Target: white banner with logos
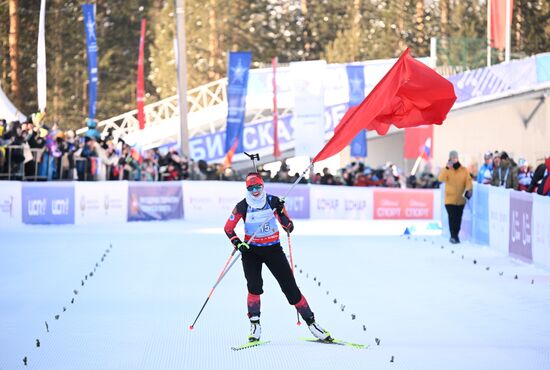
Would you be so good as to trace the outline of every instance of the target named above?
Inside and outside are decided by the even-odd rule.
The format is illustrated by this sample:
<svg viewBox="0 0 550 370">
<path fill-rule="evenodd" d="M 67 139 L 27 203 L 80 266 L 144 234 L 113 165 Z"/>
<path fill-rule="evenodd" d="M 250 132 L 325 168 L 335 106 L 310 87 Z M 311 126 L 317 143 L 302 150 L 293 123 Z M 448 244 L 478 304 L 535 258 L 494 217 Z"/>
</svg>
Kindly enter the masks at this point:
<svg viewBox="0 0 550 370">
<path fill-rule="evenodd" d="M 310 217 L 313 219 L 373 219 L 373 195 L 372 188 L 360 187 L 326 186 L 328 185 L 312 185 L 310 192 Z"/>
<path fill-rule="evenodd" d="M 499 250 L 508 255 L 509 245 L 509 230 L 510 208 L 509 190 L 502 188 L 495 188 L 491 188 L 489 195 L 489 240 L 490 240 L 489 244 L 491 247 Z"/>
<path fill-rule="evenodd" d="M 111 181 L 107 182 L 75 182 L 75 224 L 124 223 L 127 219 L 128 195 L 128 182 L 124 181 Z"/>
<path fill-rule="evenodd" d="M 533 263 L 541 265 L 550 268 L 550 197 L 546 196 L 533 195 L 532 224 L 532 245 Z"/>
<path fill-rule="evenodd" d="M 0 228 L 6 228 L 8 227 L 22 224 L 22 216 L 21 183 L 14 181 L 2 181 L 0 184 Z"/>
<path fill-rule="evenodd" d="M 222 181 L 183 181 L 184 220 L 203 220 L 201 221 L 213 220 L 222 222 L 228 218 L 236 204 L 240 201 L 245 198 L 247 190 L 243 181 L 236 182 Z"/>
<path fill-rule="evenodd" d="M 324 144 L 325 131 L 324 114 L 325 116 L 324 93 L 324 77 L 326 69 L 326 61 L 316 61 L 294 62 L 290 64 L 291 78 L 294 83 L 294 105 L 292 125 L 294 130 L 295 148 L 295 155 L 300 156 L 305 155 L 309 157 L 315 156 L 322 148 Z"/>
</svg>

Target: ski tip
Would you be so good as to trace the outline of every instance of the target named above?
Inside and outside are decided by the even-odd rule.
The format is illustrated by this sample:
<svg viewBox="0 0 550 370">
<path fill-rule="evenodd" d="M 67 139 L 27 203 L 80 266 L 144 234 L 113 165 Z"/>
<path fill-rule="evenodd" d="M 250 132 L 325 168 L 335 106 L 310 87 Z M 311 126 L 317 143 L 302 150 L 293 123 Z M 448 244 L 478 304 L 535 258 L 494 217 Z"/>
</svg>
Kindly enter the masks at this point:
<svg viewBox="0 0 550 370">
<path fill-rule="evenodd" d="M 189 330 L 193 330 L 194 329 L 193 325 L 190 325 L 189 328 Z"/>
</svg>

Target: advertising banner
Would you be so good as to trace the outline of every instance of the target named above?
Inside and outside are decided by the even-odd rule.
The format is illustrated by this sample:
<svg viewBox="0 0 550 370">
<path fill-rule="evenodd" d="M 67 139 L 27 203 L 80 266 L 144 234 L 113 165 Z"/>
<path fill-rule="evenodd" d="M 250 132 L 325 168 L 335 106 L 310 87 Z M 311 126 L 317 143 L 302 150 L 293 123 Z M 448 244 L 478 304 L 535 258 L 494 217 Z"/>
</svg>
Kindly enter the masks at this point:
<svg viewBox="0 0 550 370">
<path fill-rule="evenodd" d="M 225 154 L 229 151 L 236 141 L 237 143 L 237 153 L 243 152 L 243 143 L 242 143 L 246 109 L 246 101 L 249 71 L 250 66 L 252 59 L 252 53 L 247 51 L 245 52 L 229 52 L 227 97 L 228 107 L 226 130 L 227 133 L 225 145 Z"/>
<path fill-rule="evenodd" d="M 285 207 L 291 218 L 304 219 L 310 219 L 310 190 L 308 186 L 298 184 L 292 191 L 285 200 Z M 291 184 L 270 183 L 266 183 L 265 188 L 268 194 L 272 194 L 281 197 L 287 193 L 291 186 Z"/>
<path fill-rule="evenodd" d="M 471 201 L 467 201 L 464 208 L 459 235 L 459 240 L 467 240 L 471 239 L 473 231 L 472 232 L 473 226 L 473 204 Z"/>
<path fill-rule="evenodd" d="M 533 195 L 533 206 L 532 213 L 533 219 L 532 226 L 533 224 L 532 243 L 532 257 L 534 263 L 545 267 L 550 268 L 550 197 L 546 196 Z"/>
<path fill-rule="evenodd" d="M 532 261 L 532 222 L 533 194 L 515 191 L 510 191 L 509 232 L 509 254 L 531 263 Z"/>
<path fill-rule="evenodd" d="M 365 97 L 365 86 L 364 65 L 347 65 L 346 70 L 348 79 L 349 91 L 349 107 L 355 106 L 361 103 Z M 359 133 L 352 141 L 350 145 L 350 157 L 367 157 L 367 145 L 366 130 L 362 129 Z"/>
<path fill-rule="evenodd" d="M 324 88 L 323 78 L 326 68 L 326 61 L 316 61 L 294 62 L 290 64 L 291 76 L 294 83 L 294 104 L 293 119 L 292 123 L 294 128 L 295 150 L 296 156 L 306 155 L 312 157 L 323 147 L 325 134 L 324 113 L 325 115 Z"/>
<path fill-rule="evenodd" d="M 55 182 L 57 183 L 22 183 L 22 219 L 24 224 L 74 224 L 75 216 L 74 193 L 74 187 L 73 183 Z"/>
<path fill-rule="evenodd" d="M 510 191 L 503 188 L 492 187 L 489 192 L 489 217 L 490 221 L 489 226 L 489 245 L 493 248 L 500 250 L 504 253 L 508 253 L 510 205 L 509 195 Z"/>
<path fill-rule="evenodd" d="M 185 214 L 185 220 L 192 220 L 205 221 L 212 220 L 220 222 L 220 228 L 223 228 L 223 223 L 227 220 L 236 204 L 240 201 L 245 198 L 246 190 L 244 182 L 222 181 L 183 181 L 183 195 Z"/>
<path fill-rule="evenodd" d="M 362 187 L 351 187 L 318 185 L 312 185 L 310 188 L 310 207 L 311 211 L 310 215 L 312 219 L 372 219 L 372 209 L 373 205 L 372 194 L 372 188 Z"/>
<path fill-rule="evenodd" d="M 20 225 L 22 221 L 21 210 L 22 210 L 21 203 L 21 183 L 13 181 L 2 181 L 0 184 L 0 228 L 4 228 L 16 225 Z"/>
<path fill-rule="evenodd" d="M 112 223 L 124 223 L 127 219 L 128 197 L 128 182 L 124 181 L 110 181 L 108 182 L 75 182 L 75 199 L 76 203 L 75 218 L 75 224 L 81 224 Z"/>
<path fill-rule="evenodd" d="M 244 151 L 249 152 L 258 152 L 265 155 L 271 155 L 273 152 L 274 139 L 273 132 L 273 120 L 270 118 L 250 124 L 244 125 L 242 141 Z M 225 131 L 217 131 L 214 133 L 198 136 L 191 138 L 189 143 L 190 151 L 190 156 L 196 161 L 203 159 L 208 162 L 215 161 L 219 161 L 225 157 Z M 286 150 L 294 147 L 294 129 L 291 123 L 294 116 L 287 114 L 278 117 L 278 141 L 281 150 Z M 325 130 L 323 135 L 332 132 L 335 126 L 345 114 L 347 108 L 347 104 L 338 104 L 340 105 L 327 106 L 324 112 Z"/>
<path fill-rule="evenodd" d="M 490 240 L 489 235 L 489 192 L 492 188 L 487 185 L 480 185 L 474 182 L 473 196 L 470 202 L 473 202 L 473 229 L 472 233 L 473 239 L 476 243 L 484 245 L 489 245 Z"/>
<path fill-rule="evenodd" d="M 128 190 L 128 221 L 143 221 L 158 220 L 179 219 L 183 218 L 183 210 L 182 187 L 180 182 L 166 183 L 142 183 L 130 182 Z"/>
<path fill-rule="evenodd" d="M 443 182 L 440 186 L 440 195 L 439 193 L 440 205 L 441 220 L 442 228 L 442 236 L 446 238 L 450 237 L 448 214 L 446 210 L 444 202 L 445 194 L 445 185 Z"/>
<path fill-rule="evenodd" d="M 96 114 L 96 101 L 98 77 L 98 66 L 97 55 L 98 49 L 96 35 L 95 4 L 83 4 L 82 6 L 85 29 L 86 45 L 88 64 L 88 99 L 89 109 L 88 116 L 90 119 L 94 119 Z"/>
<path fill-rule="evenodd" d="M 373 219 L 433 219 L 434 215 L 433 208 L 434 202 L 433 198 L 434 194 L 432 190 L 409 189 L 384 189 L 374 188 L 374 202 Z"/>
</svg>

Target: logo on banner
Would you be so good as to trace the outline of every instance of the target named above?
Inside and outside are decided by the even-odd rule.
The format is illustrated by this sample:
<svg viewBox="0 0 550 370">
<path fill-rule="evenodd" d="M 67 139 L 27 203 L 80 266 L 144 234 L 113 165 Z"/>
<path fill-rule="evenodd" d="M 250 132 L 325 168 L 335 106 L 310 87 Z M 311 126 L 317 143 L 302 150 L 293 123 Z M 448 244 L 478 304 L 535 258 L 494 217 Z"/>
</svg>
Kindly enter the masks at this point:
<svg viewBox="0 0 550 370">
<path fill-rule="evenodd" d="M 374 219 L 433 219 L 433 192 L 429 191 L 415 190 L 405 190 L 405 189 L 393 191 L 374 189 Z"/>
<path fill-rule="evenodd" d="M 73 186 L 44 185 L 38 186 L 34 184 L 31 185 L 23 184 L 22 193 L 23 215 L 23 222 L 27 224 L 73 224 L 75 215 L 74 202 L 74 190 Z"/>
<path fill-rule="evenodd" d="M 9 219 L 13 217 L 14 198 L 13 196 L 9 196 L 9 199 L 4 200 L 1 204 L 0 202 L 0 212 L 9 215 Z"/>
<path fill-rule="evenodd" d="M 310 190 L 308 186 L 299 185 L 294 188 L 292 193 L 285 198 L 285 208 L 288 212 L 291 218 L 306 219 L 310 218 Z M 291 186 L 290 184 L 284 184 L 270 183 L 266 185 L 266 191 L 271 194 L 281 197 L 287 193 Z"/>
<path fill-rule="evenodd" d="M 531 227 L 532 223 L 532 199 L 530 195 L 510 193 L 510 220 L 509 243 L 509 253 L 513 254 L 528 261 L 532 261 L 532 231 Z"/>
</svg>

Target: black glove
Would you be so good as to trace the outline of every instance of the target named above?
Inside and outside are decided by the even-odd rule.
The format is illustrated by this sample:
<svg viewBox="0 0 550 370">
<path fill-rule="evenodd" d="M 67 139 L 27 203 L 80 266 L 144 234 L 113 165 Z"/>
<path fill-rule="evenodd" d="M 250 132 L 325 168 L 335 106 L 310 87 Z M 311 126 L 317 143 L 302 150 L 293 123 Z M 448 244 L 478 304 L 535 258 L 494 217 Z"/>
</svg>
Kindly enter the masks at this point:
<svg viewBox="0 0 550 370">
<path fill-rule="evenodd" d="M 273 205 L 274 208 L 278 214 L 283 214 L 283 210 L 285 205 L 285 203 L 284 199 L 278 198 L 277 199 Z"/>
<path fill-rule="evenodd" d="M 294 230 L 294 226 L 292 221 L 288 221 L 290 222 L 285 226 L 283 226 L 283 229 L 289 234 Z"/>
<path fill-rule="evenodd" d="M 242 241 L 238 238 L 236 238 L 231 241 L 234 246 L 234 248 L 238 250 L 242 253 L 244 253 L 250 249 L 250 245 L 247 243 Z"/>
<path fill-rule="evenodd" d="M 464 194 L 464 197 L 469 200 L 472 196 L 472 192 L 470 190 L 466 190 Z"/>
</svg>

